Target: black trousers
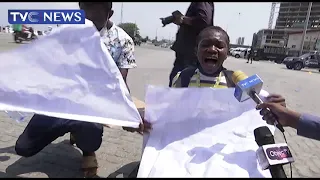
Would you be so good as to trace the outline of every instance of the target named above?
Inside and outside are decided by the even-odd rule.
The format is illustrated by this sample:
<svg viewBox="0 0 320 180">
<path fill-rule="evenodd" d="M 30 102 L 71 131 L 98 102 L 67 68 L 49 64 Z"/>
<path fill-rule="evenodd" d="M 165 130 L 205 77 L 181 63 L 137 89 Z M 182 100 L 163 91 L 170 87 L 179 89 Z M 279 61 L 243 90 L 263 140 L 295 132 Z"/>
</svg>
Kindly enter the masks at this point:
<svg viewBox="0 0 320 180">
<path fill-rule="evenodd" d="M 248 56 L 247 61 L 248 59 L 247 63 L 249 63 L 250 59 L 252 64 L 253 58 L 253 57 L 249 55 Z"/>
<path fill-rule="evenodd" d="M 176 58 L 174 64 L 174 65 L 171 72 L 169 76 L 169 87 L 172 87 L 172 82 L 173 78 L 177 75 L 177 73 L 188 67 L 192 66 L 197 67 L 199 63 L 197 57 L 195 53 L 184 53 L 186 54 L 178 53 L 176 51 Z"/>
<path fill-rule="evenodd" d="M 69 132 L 71 132 L 75 138 L 77 147 L 85 153 L 90 153 L 94 152 L 99 149 L 102 142 L 103 129 L 103 125 L 95 123 L 71 120 L 52 117 L 40 115 L 34 115 L 27 126 L 24 131 L 19 137 L 16 143 L 15 150 L 18 155 L 25 157 L 29 157 L 35 155 L 52 142 L 59 137 L 64 135 Z"/>
</svg>

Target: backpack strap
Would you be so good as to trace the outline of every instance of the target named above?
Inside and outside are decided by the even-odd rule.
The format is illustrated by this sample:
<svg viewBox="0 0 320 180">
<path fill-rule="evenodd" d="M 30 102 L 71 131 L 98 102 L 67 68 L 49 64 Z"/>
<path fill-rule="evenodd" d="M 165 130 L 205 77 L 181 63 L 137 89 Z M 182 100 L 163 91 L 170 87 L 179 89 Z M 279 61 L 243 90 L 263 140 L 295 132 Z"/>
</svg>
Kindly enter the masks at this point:
<svg viewBox="0 0 320 180">
<path fill-rule="evenodd" d="M 196 69 L 196 67 L 189 67 L 181 71 L 178 75 L 179 75 L 178 79 L 174 82 L 174 87 L 183 88 L 188 87 L 189 84 L 192 77 L 193 76 Z"/>
<path fill-rule="evenodd" d="M 228 87 L 235 87 L 235 84 L 232 80 L 232 76 L 234 72 L 235 71 L 229 70 L 224 70 L 223 72 L 226 78 L 227 83 Z"/>
</svg>

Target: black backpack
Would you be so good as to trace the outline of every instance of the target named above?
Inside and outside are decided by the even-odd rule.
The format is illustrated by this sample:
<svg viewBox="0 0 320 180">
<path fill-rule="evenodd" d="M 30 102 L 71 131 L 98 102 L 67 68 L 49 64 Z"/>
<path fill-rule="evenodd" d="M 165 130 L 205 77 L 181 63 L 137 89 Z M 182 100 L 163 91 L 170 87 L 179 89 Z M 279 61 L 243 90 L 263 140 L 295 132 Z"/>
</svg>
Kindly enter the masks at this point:
<svg viewBox="0 0 320 180">
<path fill-rule="evenodd" d="M 198 68 L 193 67 L 189 67 L 180 72 L 180 74 L 178 78 L 175 83 L 177 87 L 181 87 L 183 88 L 188 87 L 189 84 L 191 79 L 195 72 L 195 70 Z M 232 75 L 234 71 L 228 70 L 224 70 L 221 72 L 223 72 L 226 78 L 227 83 L 228 87 L 235 87 L 235 85 L 233 81 L 232 80 Z"/>
</svg>

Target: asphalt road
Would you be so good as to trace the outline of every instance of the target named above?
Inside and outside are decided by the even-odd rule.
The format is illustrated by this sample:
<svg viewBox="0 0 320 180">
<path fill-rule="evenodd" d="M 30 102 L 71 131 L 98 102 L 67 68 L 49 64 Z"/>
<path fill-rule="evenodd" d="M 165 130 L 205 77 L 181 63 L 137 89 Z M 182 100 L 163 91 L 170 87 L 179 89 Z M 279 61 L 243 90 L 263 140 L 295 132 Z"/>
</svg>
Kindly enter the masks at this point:
<svg viewBox="0 0 320 180">
<path fill-rule="evenodd" d="M 81 177 L 80 167 L 81 155 L 78 149 L 70 146 L 66 140 L 68 136 L 61 137 L 37 155 L 30 158 L 22 158 L 14 153 L 14 145 L 17 138 L 21 133 L 26 124 L 26 122 L 20 124 L 8 119 L 4 113 L 0 113 L 1 128 L 0 135 L 0 177 Z M 254 74 L 258 74 L 264 81 L 264 89 L 271 93 L 279 93 L 286 97 L 287 103 L 289 107 L 295 110 L 320 115 L 320 96 L 317 95 L 320 91 L 320 75 L 318 70 L 311 70 L 305 69 L 301 71 L 287 70 L 284 65 L 275 64 L 271 62 L 255 62 L 252 64 L 245 64 L 246 60 L 229 57 L 224 64 L 226 68 L 234 70 L 241 70 L 249 75 Z M 116 129 L 105 128 L 102 146 L 97 153 L 98 159 L 100 165 L 99 176 L 104 177 L 126 177 L 127 173 L 133 168 L 132 164 L 138 161 L 141 155 L 141 136 Z M 138 68 L 130 71 L 128 81 L 132 95 L 143 101 L 145 92 L 145 85 L 150 84 L 163 86 L 167 86 L 168 82 L 168 76 L 172 66 L 174 58 L 174 54 L 171 50 L 147 45 L 143 45 L 140 47 L 136 47 L 136 56 Z M 286 134 L 288 143 L 296 161 L 293 165 L 293 177 L 320 177 L 320 143 L 316 141 L 297 136 L 296 131 L 290 128 L 286 128 Z M 18 46 L 11 42 L 11 36 L 0 34 L 0 51 L 6 51 Z M 276 141 L 279 143 L 284 141 L 279 131 L 276 134 Z M 285 168 L 289 176 L 288 164 Z"/>
</svg>

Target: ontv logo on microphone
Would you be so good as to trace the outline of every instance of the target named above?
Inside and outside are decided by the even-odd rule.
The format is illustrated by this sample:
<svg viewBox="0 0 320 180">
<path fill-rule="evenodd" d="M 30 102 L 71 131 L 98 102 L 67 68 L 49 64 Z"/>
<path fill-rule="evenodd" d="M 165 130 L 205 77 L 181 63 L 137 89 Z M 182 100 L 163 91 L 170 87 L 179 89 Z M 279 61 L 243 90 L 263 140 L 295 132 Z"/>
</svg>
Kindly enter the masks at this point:
<svg viewBox="0 0 320 180">
<path fill-rule="evenodd" d="M 274 160 L 280 160 L 288 158 L 292 158 L 292 155 L 288 147 L 289 146 L 282 146 L 280 147 L 274 147 L 268 148 L 266 149 L 266 153 L 269 159 Z"/>
<path fill-rule="evenodd" d="M 11 24 L 85 24 L 85 12 L 82 10 L 76 9 L 78 10 L 63 10 L 59 9 L 61 10 L 8 10 L 8 22 Z"/>
</svg>

